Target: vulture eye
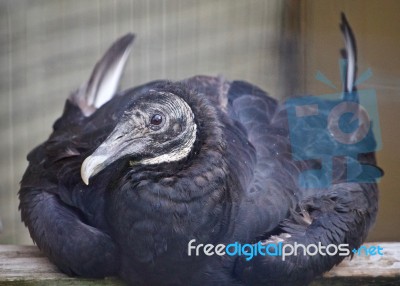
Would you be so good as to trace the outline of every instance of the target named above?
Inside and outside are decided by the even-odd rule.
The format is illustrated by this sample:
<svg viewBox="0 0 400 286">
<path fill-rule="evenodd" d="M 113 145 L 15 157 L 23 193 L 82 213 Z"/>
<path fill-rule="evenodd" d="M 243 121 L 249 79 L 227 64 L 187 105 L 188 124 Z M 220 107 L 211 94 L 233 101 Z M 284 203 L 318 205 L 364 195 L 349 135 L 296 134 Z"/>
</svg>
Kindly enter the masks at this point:
<svg viewBox="0 0 400 286">
<path fill-rule="evenodd" d="M 153 115 L 150 121 L 151 124 L 154 125 L 160 125 L 162 123 L 163 119 L 161 115 L 160 114 L 157 114 Z"/>
</svg>

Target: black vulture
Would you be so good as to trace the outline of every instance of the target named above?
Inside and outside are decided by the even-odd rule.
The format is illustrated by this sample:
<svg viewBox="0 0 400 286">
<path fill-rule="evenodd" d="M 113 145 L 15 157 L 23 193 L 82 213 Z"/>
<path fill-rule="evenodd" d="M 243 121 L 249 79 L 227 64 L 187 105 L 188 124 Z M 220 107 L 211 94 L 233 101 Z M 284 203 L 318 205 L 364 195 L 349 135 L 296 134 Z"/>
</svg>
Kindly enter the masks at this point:
<svg viewBox="0 0 400 286">
<path fill-rule="evenodd" d="M 197 76 L 177 82 L 162 80 L 152 82 L 118 93 L 117 87 L 134 38 L 131 33 L 115 42 L 96 65 L 90 79 L 68 98 L 62 115 L 54 124 L 50 138 L 28 154 L 29 165 L 23 177 L 19 194 L 21 215 L 35 243 L 61 271 L 74 276 L 92 277 L 119 276 L 131 285 L 305 285 L 338 263 L 361 245 L 376 217 L 378 196 L 376 176 L 367 170 L 377 170 L 374 153 L 354 144 L 341 144 L 332 135 L 332 129 L 320 123 L 318 117 L 307 125 L 289 126 L 289 105 L 278 102 L 258 87 L 243 81 L 229 81 L 221 77 Z M 343 101 L 348 100 L 357 103 L 357 91 L 354 86 L 356 70 L 356 52 L 354 36 L 343 15 L 341 27 L 345 37 L 346 76 Z M 325 177 L 310 172 L 304 185 L 300 184 L 301 175 L 311 169 L 324 170 L 321 158 L 296 159 L 295 148 L 307 150 L 316 149 L 332 161 L 330 184 L 324 187 L 319 184 Z M 250 259 L 249 254 L 261 246 L 296 245 L 325 247 L 332 245 L 331 253 L 300 253 L 283 257 L 264 250 Z M 357 153 L 357 157 L 335 156 L 337 150 L 344 146 Z M 320 115 L 328 117 L 332 109 L 321 98 Z M 245 246 L 242 251 L 228 252 L 227 245 Z M 318 143 L 307 137 L 310 131 L 320 134 Z M 358 167 L 349 173 L 349 162 Z M 364 181 L 356 180 L 361 176 L 370 180 Z M 292 139 L 300 134 L 301 142 Z M 344 243 L 346 252 L 339 248 Z"/>
</svg>

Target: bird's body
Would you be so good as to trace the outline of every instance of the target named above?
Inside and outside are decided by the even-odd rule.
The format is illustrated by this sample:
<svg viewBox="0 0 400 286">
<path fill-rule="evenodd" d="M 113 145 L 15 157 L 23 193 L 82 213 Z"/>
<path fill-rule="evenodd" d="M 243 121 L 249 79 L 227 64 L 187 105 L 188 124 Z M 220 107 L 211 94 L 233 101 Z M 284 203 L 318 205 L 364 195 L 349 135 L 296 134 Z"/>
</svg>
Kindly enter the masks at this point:
<svg viewBox="0 0 400 286">
<path fill-rule="evenodd" d="M 180 82 L 157 81 L 117 94 L 97 107 L 92 85 L 99 78 L 107 78 L 107 66 L 105 72 L 100 61 L 94 72 L 101 72 L 101 77 L 92 76 L 88 86 L 82 88 L 67 101 L 63 114 L 54 125 L 54 131 L 47 141 L 32 151 L 28 157 L 30 164 L 22 180 L 20 194 L 22 217 L 37 244 L 59 268 L 68 274 L 95 277 L 119 275 L 133 285 L 239 285 L 250 284 L 287 285 L 304 284 L 343 259 L 339 256 L 325 257 L 318 256 L 290 257 L 284 262 L 278 257 L 258 256 L 247 262 L 243 257 L 227 256 L 188 255 L 188 242 L 194 238 L 197 244 L 215 244 L 271 242 L 283 241 L 289 243 L 347 243 L 351 247 L 359 247 L 376 215 L 377 205 L 377 188 L 375 183 L 346 182 L 342 171 L 336 171 L 333 184 L 324 191 L 298 187 L 299 176 L 304 170 L 315 167 L 319 163 L 312 160 L 308 162 L 296 161 L 293 157 L 286 108 L 257 87 L 242 81 L 228 81 L 221 77 L 196 76 Z M 131 36 L 122 39 L 110 50 L 113 55 L 118 52 L 125 61 L 125 48 L 133 41 Z M 375 166 L 374 155 L 368 154 L 359 160 Z M 342 170 L 344 163 L 338 159 L 335 169 Z M 107 60 L 108 66 L 120 66 Z"/>
</svg>

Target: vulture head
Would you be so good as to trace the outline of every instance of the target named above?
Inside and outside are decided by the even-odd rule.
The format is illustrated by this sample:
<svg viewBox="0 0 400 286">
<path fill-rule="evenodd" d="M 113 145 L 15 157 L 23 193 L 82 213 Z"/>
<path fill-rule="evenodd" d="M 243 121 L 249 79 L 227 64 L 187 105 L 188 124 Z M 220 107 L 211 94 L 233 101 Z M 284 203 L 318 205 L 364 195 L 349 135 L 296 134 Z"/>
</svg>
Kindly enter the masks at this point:
<svg viewBox="0 0 400 286">
<path fill-rule="evenodd" d="M 106 139 L 83 162 L 81 166 L 81 178 L 85 184 L 89 185 L 90 179 L 111 164 L 121 159 L 128 159 L 130 165 L 159 165 L 163 163 L 176 162 L 187 157 L 192 150 L 196 141 L 204 140 L 208 137 L 213 137 L 219 139 L 221 133 L 216 113 L 216 109 L 204 96 L 200 96 L 185 83 L 179 82 L 160 81 L 155 84 L 147 84 L 141 89 L 136 88 L 126 91 L 121 94 L 116 91 L 134 39 L 133 34 L 127 34 L 114 43 L 96 65 L 90 78 L 81 88 L 71 95 L 70 102 L 77 106 L 90 124 L 96 126 L 105 120 L 102 116 L 108 116 L 111 110 L 117 110 L 117 118 L 108 118 L 116 125 Z M 129 100 L 122 99 L 123 103 L 118 102 L 122 98 L 129 98 Z"/>
<path fill-rule="evenodd" d="M 178 95 L 168 92 L 152 90 L 133 101 L 122 115 L 114 129 L 104 142 L 88 157 L 84 161 L 81 168 L 81 176 L 83 181 L 88 185 L 90 178 L 98 173 L 112 163 L 121 158 L 129 158 L 130 165 L 139 164 L 158 164 L 178 161 L 188 156 L 193 147 L 196 137 L 197 126 L 195 122 L 193 111 L 186 101 Z"/>
</svg>

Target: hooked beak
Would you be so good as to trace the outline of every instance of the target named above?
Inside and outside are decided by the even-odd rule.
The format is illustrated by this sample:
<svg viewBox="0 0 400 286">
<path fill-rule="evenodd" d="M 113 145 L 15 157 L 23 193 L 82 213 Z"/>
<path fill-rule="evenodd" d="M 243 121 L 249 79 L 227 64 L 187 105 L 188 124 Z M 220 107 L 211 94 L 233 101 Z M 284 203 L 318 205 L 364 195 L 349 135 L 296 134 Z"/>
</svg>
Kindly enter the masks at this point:
<svg viewBox="0 0 400 286">
<path fill-rule="evenodd" d="M 85 159 L 81 166 L 81 177 L 84 183 L 88 185 L 90 179 L 104 169 L 109 165 L 119 159 L 128 156 L 134 156 L 140 152 L 144 145 L 144 140 L 140 138 L 140 133 L 132 137 L 128 137 L 130 133 L 122 132 L 119 130 L 127 130 L 129 127 L 124 124 L 122 124 L 115 129 L 109 136 L 90 156 Z"/>
<path fill-rule="evenodd" d="M 86 185 L 89 185 L 89 179 L 98 173 L 106 167 L 107 156 L 103 155 L 91 155 L 85 159 L 81 166 L 81 177 L 83 181 Z"/>
</svg>

